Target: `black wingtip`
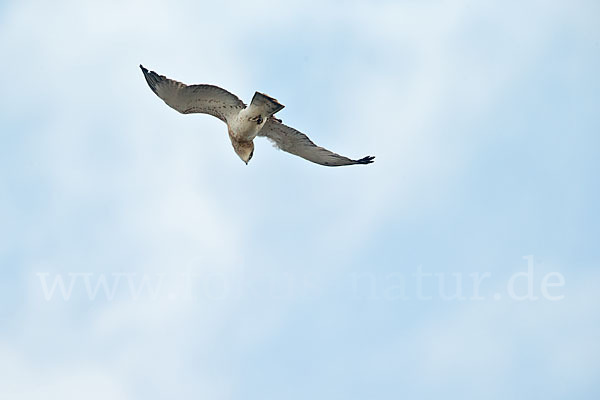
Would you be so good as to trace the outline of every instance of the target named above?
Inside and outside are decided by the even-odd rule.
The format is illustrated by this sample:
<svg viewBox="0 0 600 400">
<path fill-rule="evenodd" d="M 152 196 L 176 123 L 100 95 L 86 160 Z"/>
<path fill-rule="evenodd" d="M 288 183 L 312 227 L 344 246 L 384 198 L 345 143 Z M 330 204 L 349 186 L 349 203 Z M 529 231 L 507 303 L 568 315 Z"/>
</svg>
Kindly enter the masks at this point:
<svg viewBox="0 0 600 400">
<path fill-rule="evenodd" d="M 355 161 L 355 164 L 370 164 L 374 162 L 375 156 L 367 156 L 365 157 Z"/>
<path fill-rule="evenodd" d="M 154 72 L 147 69 L 141 64 L 140 63 L 140 67 L 149 86 L 154 93 L 158 95 L 156 86 L 160 78 L 160 76 Z"/>
</svg>

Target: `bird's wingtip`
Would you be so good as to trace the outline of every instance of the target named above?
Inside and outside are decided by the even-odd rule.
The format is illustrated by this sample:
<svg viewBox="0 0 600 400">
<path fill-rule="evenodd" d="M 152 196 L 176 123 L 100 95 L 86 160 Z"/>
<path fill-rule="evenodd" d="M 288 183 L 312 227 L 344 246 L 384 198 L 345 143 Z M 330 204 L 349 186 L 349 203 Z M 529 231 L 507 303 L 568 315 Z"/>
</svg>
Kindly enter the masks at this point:
<svg viewBox="0 0 600 400">
<path fill-rule="evenodd" d="M 374 162 L 375 156 L 367 156 L 355 161 L 356 164 L 370 164 Z"/>
</svg>

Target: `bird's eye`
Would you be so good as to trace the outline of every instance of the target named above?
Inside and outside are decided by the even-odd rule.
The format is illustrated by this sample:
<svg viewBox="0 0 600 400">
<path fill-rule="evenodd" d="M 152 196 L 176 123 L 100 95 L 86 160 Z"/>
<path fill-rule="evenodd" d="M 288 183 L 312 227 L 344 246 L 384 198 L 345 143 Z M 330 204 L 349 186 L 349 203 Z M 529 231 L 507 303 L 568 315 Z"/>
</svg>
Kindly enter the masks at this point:
<svg viewBox="0 0 600 400">
<path fill-rule="evenodd" d="M 263 120 L 261 116 L 260 115 L 257 119 L 257 124 L 260 124 L 258 125 L 262 124 Z"/>
<path fill-rule="evenodd" d="M 250 154 L 248 161 L 249 160 L 253 157 L 254 149 Z"/>
</svg>

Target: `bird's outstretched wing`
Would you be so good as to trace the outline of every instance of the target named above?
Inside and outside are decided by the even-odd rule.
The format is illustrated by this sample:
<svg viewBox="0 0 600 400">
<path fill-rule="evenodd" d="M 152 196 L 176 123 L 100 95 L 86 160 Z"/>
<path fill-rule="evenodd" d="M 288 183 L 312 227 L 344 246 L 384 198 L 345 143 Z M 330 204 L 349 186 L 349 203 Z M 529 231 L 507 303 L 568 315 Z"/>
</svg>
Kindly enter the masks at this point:
<svg viewBox="0 0 600 400">
<path fill-rule="evenodd" d="M 237 115 L 240 110 L 246 107 L 244 103 L 237 97 L 231 93 L 223 89 L 216 86 L 203 84 L 197 85 L 187 85 L 158 74 L 153 71 L 148 71 L 144 66 L 140 65 L 147 83 L 156 95 L 172 108 L 183 114 L 196 113 L 203 113 L 215 116 L 226 123 L 232 118 Z"/>
<path fill-rule="evenodd" d="M 266 122 L 264 127 L 259 131 L 258 135 L 266 137 L 275 143 L 275 145 L 282 150 L 318 164 L 326 166 L 341 166 L 359 164 L 369 164 L 373 162 L 375 156 L 369 156 L 356 160 L 351 159 L 337 154 L 316 145 L 304 134 L 290 127 L 283 124 L 277 119 L 272 117 Z"/>
</svg>

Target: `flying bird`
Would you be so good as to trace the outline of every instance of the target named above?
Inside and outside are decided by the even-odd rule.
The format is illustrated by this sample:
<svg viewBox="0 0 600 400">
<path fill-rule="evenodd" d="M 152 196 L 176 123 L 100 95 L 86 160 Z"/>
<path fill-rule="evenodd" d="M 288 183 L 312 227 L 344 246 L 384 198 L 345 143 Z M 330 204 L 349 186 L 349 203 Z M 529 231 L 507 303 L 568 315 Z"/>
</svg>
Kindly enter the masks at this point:
<svg viewBox="0 0 600 400">
<path fill-rule="evenodd" d="M 242 161 L 248 164 L 254 153 L 254 137 L 261 136 L 270 139 L 279 149 L 318 164 L 326 166 L 340 166 L 372 163 L 375 157 L 368 156 L 355 160 L 340 155 L 316 145 L 304 134 L 282 123 L 280 119 L 275 118 L 274 114 L 284 108 L 277 100 L 263 93 L 256 92 L 253 97 L 249 106 L 245 104 L 235 95 L 219 87 L 207 84 L 187 85 L 158 74 L 139 65 L 151 90 L 169 106 L 182 114 L 201 113 L 212 115 L 226 123 L 230 140 L 235 151 Z"/>
</svg>

